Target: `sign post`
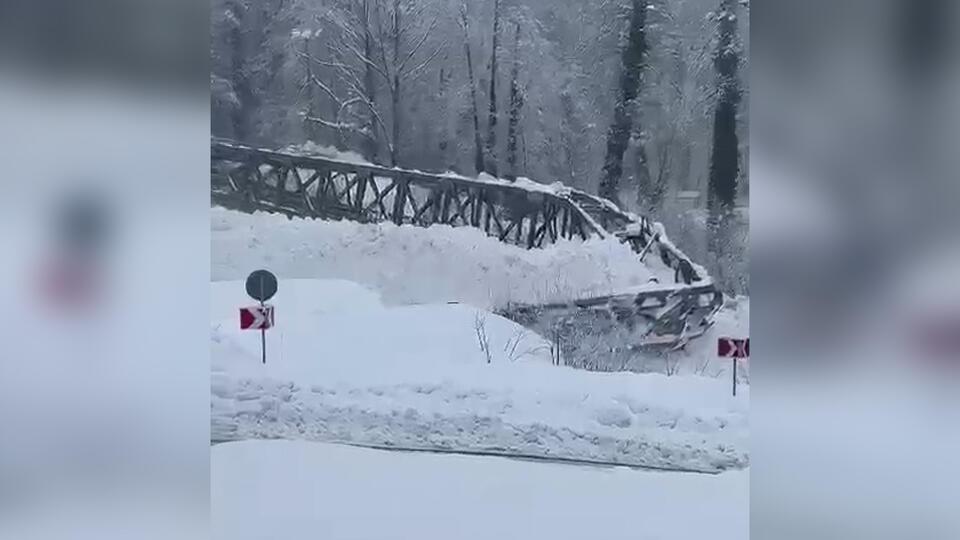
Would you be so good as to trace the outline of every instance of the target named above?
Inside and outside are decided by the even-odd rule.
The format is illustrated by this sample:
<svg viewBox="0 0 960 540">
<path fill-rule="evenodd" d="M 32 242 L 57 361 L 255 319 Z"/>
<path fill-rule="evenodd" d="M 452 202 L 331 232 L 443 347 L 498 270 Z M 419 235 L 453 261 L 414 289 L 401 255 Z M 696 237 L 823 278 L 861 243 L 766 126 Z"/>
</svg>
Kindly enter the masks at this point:
<svg viewBox="0 0 960 540">
<path fill-rule="evenodd" d="M 266 364 L 265 330 L 274 326 L 274 307 L 264 303 L 277 293 L 277 278 L 267 270 L 256 270 L 249 275 L 245 284 L 246 293 L 254 299 L 259 301 L 260 305 L 240 309 L 241 329 L 260 329 L 261 336 L 262 363 Z"/>
<path fill-rule="evenodd" d="M 740 339 L 734 338 L 722 337 L 718 339 L 718 356 L 722 358 L 733 358 L 733 395 L 736 396 L 737 382 L 737 366 L 739 358 L 749 358 L 749 338 Z"/>
</svg>

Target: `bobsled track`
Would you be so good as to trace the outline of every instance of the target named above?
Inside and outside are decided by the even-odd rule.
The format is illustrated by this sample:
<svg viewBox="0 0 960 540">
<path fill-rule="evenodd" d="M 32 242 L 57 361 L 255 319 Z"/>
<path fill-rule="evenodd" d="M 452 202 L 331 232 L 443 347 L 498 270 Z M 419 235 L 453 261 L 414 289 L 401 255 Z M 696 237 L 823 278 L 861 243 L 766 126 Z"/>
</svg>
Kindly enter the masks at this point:
<svg viewBox="0 0 960 540">
<path fill-rule="evenodd" d="M 475 227 L 504 242 L 530 249 L 549 249 L 556 241 L 614 237 L 629 244 L 637 254 L 637 263 L 659 270 L 656 275 L 672 274 L 673 283 L 655 283 L 610 295 L 578 298 L 546 304 L 511 304 L 498 307 L 499 314 L 530 328 L 556 344 L 556 358 L 581 355 L 613 344 L 623 352 L 672 350 L 705 333 L 724 300 L 709 275 L 670 242 L 661 224 L 622 210 L 609 201 L 560 184 L 544 185 L 523 179 L 513 182 L 485 177 L 477 179 L 450 174 L 436 174 L 267 150 L 216 138 L 211 142 L 211 174 L 212 204 L 244 212 L 265 211 L 296 217 L 365 222 L 389 222 L 426 227 L 436 224 Z"/>
</svg>

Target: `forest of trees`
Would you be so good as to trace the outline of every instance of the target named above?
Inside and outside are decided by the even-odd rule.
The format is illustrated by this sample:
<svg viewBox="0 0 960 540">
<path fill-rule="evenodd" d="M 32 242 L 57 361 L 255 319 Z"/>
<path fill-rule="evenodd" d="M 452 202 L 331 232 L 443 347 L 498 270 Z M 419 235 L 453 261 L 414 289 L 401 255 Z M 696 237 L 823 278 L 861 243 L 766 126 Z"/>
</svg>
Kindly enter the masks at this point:
<svg viewBox="0 0 960 540">
<path fill-rule="evenodd" d="M 699 208 L 710 208 L 712 230 L 717 230 L 747 191 L 746 85 L 741 79 L 747 71 L 748 3 L 742 0 L 222 0 L 212 0 L 212 134 L 271 147 L 310 142 L 356 152 L 374 163 L 433 171 L 453 171 L 469 175 L 483 172 L 506 178 L 524 176 L 547 184 L 557 181 L 611 198 L 628 209 L 670 218 L 676 211 L 669 203 L 677 192 L 700 191 Z M 725 234 L 714 235 L 711 251 L 723 250 Z M 683 246 L 697 256 L 698 246 Z"/>
</svg>

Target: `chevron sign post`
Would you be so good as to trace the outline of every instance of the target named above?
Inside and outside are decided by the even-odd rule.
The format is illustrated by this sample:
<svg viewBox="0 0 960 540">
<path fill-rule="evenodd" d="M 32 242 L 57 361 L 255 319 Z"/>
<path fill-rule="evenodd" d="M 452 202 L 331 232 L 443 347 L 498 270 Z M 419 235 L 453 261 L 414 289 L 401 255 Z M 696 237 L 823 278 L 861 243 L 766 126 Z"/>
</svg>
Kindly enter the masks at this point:
<svg viewBox="0 0 960 540">
<path fill-rule="evenodd" d="M 737 366 L 739 358 L 749 358 L 749 338 L 741 339 L 725 337 L 718 338 L 718 356 L 722 358 L 733 358 L 733 395 L 736 396 L 737 380 Z"/>
<path fill-rule="evenodd" d="M 246 292 L 252 298 L 260 302 L 259 306 L 240 308 L 240 330 L 261 330 L 261 339 L 262 361 L 266 365 L 266 354 L 265 331 L 274 326 L 274 307 L 264 303 L 276 294 L 278 285 L 276 276 L 266 270 L 256 270 L 249 275 L 245 283 Z"/>
</svg>

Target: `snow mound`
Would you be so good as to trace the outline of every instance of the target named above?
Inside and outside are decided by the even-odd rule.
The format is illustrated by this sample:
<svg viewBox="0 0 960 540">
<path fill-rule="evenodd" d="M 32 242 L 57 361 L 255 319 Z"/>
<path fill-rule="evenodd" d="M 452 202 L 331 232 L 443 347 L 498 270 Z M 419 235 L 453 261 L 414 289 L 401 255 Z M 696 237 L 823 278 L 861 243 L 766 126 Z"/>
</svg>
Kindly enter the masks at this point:
<svg viewBox="0 0 960 540">
<path fill-rule="evenodd" d="M 466 305 L 450 304 L 384 307 L 375 293 L 349 281 L 282 280 L 275 300 L 277 327 L 267 333 L 268 364 L 260 364 L 260 333 L 237 331 L 237 308 L 252 302 L 244 296 L 242 281 L 213 283 L 211 435 L 215 441 L 276 438 L 353 443 L 359 445 L 492 453 L 712 472 L 747 467 L 747 388 L 733 399 L 727 380 L 628 373 L 595 373 L 551 365 L 549 343 L 510 321 Z"/>
<path fill-rule="evenodd" d="M 312 141 L 308 141 L 300 144 L 291 144 L 281 149 L 280 152 L 297 155 L 335 160 L 355 164 L 368 165 L 369 163 L 363 156 L 356 152 L 352 151 L 342 151 L 332 146 L 319 144 Z"/>
<path fill-rule="evenodd" d="M 214 207 L 211 226 L 211 268 L 213 281 L 242 279 L 255 268 L 268 268 L 282 278 L 348 279 L 376 289 L 388 304 L 406 304 L 457 301 L 487 308 L 502 306 L 509 302 L 536 303 L 615 293 L 648 284 L 654 273 L 642 263 L 628 246 L 614 239 L 592 239 L 588 241 L 561 241 L 548 249 L 528 250 L 500 242 L 477 229 L 439 225 L 426 228 L 388 223 L 369 224 L 294 218 L 259 212 L 252 215 Z M 665 276 L 657 275 L 661 283 L 672 283 L 672 272 L 667 269 Z"/>
</svg>

